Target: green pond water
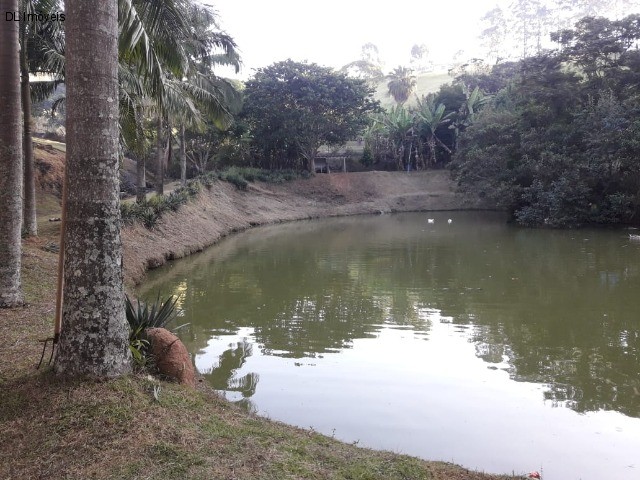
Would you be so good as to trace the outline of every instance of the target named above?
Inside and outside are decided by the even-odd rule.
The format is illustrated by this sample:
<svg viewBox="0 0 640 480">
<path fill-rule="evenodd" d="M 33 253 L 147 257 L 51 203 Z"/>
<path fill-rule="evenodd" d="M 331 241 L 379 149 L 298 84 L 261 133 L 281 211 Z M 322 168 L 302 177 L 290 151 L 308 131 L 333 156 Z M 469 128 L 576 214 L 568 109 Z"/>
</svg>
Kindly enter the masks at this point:
<svg viewBox="0 0 640 480">
<path fill-rule="evenodd" d="M 630 241 L 627 230 L 529 230 L 506 225 L 502 214 L 447 212 L 340 218 L 262 227 L 228 238 L 205 252 L 152 272 L 140 292 L 143 298 L 180 294 L 178 324 L 190 323 L 179 331 L 204 378 L 227 398 L 263 415 L 370 447 L 386 449 L 496 473 L 542 471 L 544 480 L 640 479 L 640 242 Z"/>
</svg>

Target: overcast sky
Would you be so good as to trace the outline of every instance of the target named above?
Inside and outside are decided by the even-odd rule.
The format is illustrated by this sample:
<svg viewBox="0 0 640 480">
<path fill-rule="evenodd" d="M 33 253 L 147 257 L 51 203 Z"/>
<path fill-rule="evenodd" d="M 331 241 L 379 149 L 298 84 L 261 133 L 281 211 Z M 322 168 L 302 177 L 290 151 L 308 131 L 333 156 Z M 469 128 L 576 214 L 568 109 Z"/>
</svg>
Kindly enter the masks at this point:
<svg viewBox="0 0 640 480">
<path fill-rule="evenodd" d="M 437 62 L 444 62 L 460 49 L 472 54 L 478 43 L 477 36 L 480 30 L 480 18 L 502 0 L 441 1 L 427 0 L 396 0 L 375 5 L 371 0 L 327 0 L 319 1 L 289 0 L 204 0 L 203 3 L 212 4 L 219 14 L 222 28 L 236 40 L 242 55 L 244 66 L 241 77 L 252 76 L 252 69 L 266 66 L 276 61 L 291 58 L 298 61 L 305 60 L 337 68 L 360 58 L 362 45 L 369 42 L 378 46 L 387 71 L 401 64 L 408 64 L 411 46 L 425 43 L 430 48 L 430 57 Z"/>
</svg>

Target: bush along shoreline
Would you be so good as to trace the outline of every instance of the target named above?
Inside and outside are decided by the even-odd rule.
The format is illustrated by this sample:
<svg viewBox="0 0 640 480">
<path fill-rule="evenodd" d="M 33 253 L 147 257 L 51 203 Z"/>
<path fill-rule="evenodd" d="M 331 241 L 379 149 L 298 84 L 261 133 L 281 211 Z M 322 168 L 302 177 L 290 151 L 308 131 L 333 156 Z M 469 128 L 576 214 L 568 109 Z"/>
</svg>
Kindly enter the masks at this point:
<svg viewBox="0 0 640 480">
<path fill-rule="evenodd" d="M 176 212 L 179 208 L 198 196 L 204 187 L 210 190 L 216 180 L 228 182 L 240 190 L 246 190 L 249 184 L 258 181 L 277 184 L 301 178 L 309 177 L 291 170 L 272 171 L 248 167 L 231 167 L 222 171 L 208 172 L 188 181 L 185 185 L 179 187 L 167 195 L 153 196 L 143 202 L 121 202 L 121 220 L 126 225 L 130 225 L 136 222 L 140 222 L 148 229 L 152 229 L 163 215 L 168 212 Z"/>
</svg>

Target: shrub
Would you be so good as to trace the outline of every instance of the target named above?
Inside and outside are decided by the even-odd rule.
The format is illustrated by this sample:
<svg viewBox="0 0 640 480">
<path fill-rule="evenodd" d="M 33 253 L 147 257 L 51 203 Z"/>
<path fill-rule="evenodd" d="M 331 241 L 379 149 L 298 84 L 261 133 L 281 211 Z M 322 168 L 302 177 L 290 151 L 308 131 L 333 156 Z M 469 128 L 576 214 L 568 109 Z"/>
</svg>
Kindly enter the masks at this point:
<svg viewBox="0 0 640 480">
<path fill-rule="evenodd" d="M 124 223 L 132 223 L 136 221 L 140 221 L 149 229 L 153 228 L 164 213 L 171 211 L 175 212 L 192 198 L 198 195 L 202 187 L 198 179 L 189 181 L 185 187 L 180 187 L 166 196 L 155 196 L 141 203 L 121 203 L 121 215 Z"/>
<path fill-rule="evenodd" d="M 150 206 L 145 205 L 141 205 L 138 215 L 139 220 L 142 221 L 143 225 L 148 229 L 152 229 L 156 224 L 159 218 L 158 213 Z"/>
<path fill-rule="evenodd" d="M 231 167 L 217 174 L 219 179 L 234 184 L 237 188 L 245 190 L 249 182 L 261 181 L 267 183 L 281 183 L 300 178 L 300 174 L 292 170 L 277 170 L 273 171 L 249 167 Z"/>
<path fill-rule="evenodd" d="M 370 167 L 373 165 L 374 161 L 373 154 L 371 148 L 367 147 L 365 147 L 363 151 L 360 161 L 364 167 Z"/>
<path fill-rule="evenodd" d="M 201 186 L 200 182 L 196 179 L 188 181 L 185 188 L 188 194 L 189 198 L 194 197 L 201 192 Z"/>
<path fill-rule="evenodd" d="M 225 171 L 220 173 L 219 178 L 224 181 L 226 181 L 234 185 L 239 189 L 244 190 L 248 187 L 248 181 L 241 175 L 235 167 L 231 167 L 231 168 Z"/>
</svg>

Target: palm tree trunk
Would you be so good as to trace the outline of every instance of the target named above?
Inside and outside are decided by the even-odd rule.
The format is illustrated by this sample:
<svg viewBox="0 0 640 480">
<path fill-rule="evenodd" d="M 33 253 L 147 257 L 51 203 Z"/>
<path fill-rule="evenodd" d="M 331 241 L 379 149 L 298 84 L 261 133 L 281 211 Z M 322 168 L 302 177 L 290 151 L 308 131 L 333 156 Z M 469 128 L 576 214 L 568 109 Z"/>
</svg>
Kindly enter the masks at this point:
<svg viewBox="0 0 640 480">
<path fill-rule="evenodd" d="M 165 150 L 164 151 L 163 164 L 163 168 L 165 172 L 170 164 L 172 157 L 172 142 L 171 125 L 167 121 L 168 133 Z"/>
<path fill-rule="evenodd" d="M 162 136 L 163 132 L 163 124 L 162 119 L 163 118 L 159 117 L 157 127 L 157 141 L 156 148 L 157 146 L 156 157 L 156 195 L 163 195 L 164 193 L 164 145 Z"/>
<path fill-rule="evenodd" d="M 23 214 L 24 220 L 23 231 L 30 236 L 37 236 L 37 222 L 35 188 L 35 174 L 34 167 L 31 113 L 31 97 L 26 47 L 27 45 L 26 26 L 26 22 L 22 21 L 20 23 L 21 50 L 20 59 L 21 81 L 21 92 L 23 119 L 23 146 L 24 168 L 24 205 Z"/>
<path fill-rule="evenodd" d="M 180 153 L 180 163 L 181 181 L 182 185 L 186 185 L 186 152 L 185 135 L 185 131 L 184 124 L 181 124 L 180 129 L 180 137 L 179 141 L 180 141 L 179 149 Z"/>
<path fill-rule="evenodd" d="M 128 340 L 129 332 L 125 316 L 122 268 L 122 245 L 120 233 L 120 210 L 118 164 L 118 0 L 66 0 L 67 167 L 66 172 L 68 195 L 66 206 L 63 319 L 55 366 L 56 373 L 65 375 L 98 378 L 113 377 L 130 372 L 131 368 Z"/>
<path fill-rule="evenodd" d="M 137 184 L 136 193 L 136 199 L 137 203 L 143 203 L 146 199 L 146 178 L 145 153 L 136 156 L 136 179 Z"/>
<path fill-rule="evenodd" d="M 3 22 L 0 32 L 0 110 L 0 307 L 14 307 L 23 304 L 23 297 L 21 287 L 21 243 L 22 217 L 22 135 L 20 94 L 19 39 L 18 23 L 14 22 Z M 0 12 L 18 12 L 18 0 L 0 0 Z"/>
</svg>

